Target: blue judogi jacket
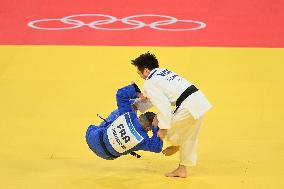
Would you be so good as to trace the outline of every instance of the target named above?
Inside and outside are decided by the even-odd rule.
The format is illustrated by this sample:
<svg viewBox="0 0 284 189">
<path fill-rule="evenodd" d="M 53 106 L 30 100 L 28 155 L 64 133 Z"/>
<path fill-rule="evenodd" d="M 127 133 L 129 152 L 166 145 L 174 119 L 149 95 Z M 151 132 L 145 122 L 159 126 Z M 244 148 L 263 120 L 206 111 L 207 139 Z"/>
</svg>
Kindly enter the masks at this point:
<svg viewBox="0 0 284 189">
<path fill-rule="evenodd" d="M 161 152 L 163 146 L 163 142 L 157 135 L 158 128 L 152 127 L 153 136 L 150 138 L 147 133 L 142 127 L 139 122 L 136 112 L 132 109 L 131 99 L 137 98 L 137 93 L 139 90 L 135 83 L 122 88 L 117 91 L 116 97 L 118 109 L 114 111 L 98 126 L 91 125 L 88 129 L 86 135 L 86 140 L 90 148 L 95 154 L 104 159 L 111 160 L 116 158 L 122 155 L 125 155 L 133 151 L 143 150 L 157 153 Z"/>
</svg>

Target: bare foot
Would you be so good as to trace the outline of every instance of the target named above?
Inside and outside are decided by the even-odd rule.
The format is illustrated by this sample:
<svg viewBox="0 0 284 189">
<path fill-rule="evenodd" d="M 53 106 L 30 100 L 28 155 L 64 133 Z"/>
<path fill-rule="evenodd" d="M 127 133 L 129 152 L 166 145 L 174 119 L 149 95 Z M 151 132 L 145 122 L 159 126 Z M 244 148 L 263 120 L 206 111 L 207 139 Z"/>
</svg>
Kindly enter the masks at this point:
<svg viewBox="0 0 284 189">
<path fill-rule="evenodd" d="M 174 154 L 179 150 L 179 146 L 170 146 L 168 147 L 161 152 L 166 156 L 170 156 Z"/>
<path fill-rule="evenodd" d="M 182 165 L 179 165 L 179 167 L 173 171 L 165 174 L 166 177 L 175 177 L 186 178 L 187 176 L 187 174 L 186 167 Z"/>
</svg>

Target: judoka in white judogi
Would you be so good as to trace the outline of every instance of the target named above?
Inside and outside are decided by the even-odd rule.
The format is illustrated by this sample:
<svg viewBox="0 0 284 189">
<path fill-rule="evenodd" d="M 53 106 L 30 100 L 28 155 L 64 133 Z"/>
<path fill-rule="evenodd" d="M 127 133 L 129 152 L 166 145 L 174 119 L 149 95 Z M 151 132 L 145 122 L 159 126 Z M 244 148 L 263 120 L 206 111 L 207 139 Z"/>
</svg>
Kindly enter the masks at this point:
<svg viewBox="0 0 284 189">
<path fill-rule="evenodd" d="M 158 110 L 157 118 L 158 117 L 160 131 L 167 130 L 166 139 L 171 145 L 178 148 L 180 152 L 180 165 L 176 170 L 166 175 L 167 176 L 177 176 L 186 177 L 186 171 L 186 166 L 192 166 L 196 165 L 197 159 L 197 152 L 196 154 L 198 135 L 204 114 L 211 108 L 211 105 L 203 93 L 195 87 L 192 83 L 181 77 L 177 74 L 167 69 L 159 68 L 159 66 L 155 56 L 149 53 L 145 53 L 131 62 L 138 68 L 138 73 L 145 81 L 143 88 L 144 94 Z M 179 173 L 180 167 L 185 170 L 182 174 Z M 177 106 L 177 101 L 179 101 L 179 106 L 174 108 L 171 106 Z"/>
<path fill-rule="evenodd" d="M 191 166 L 196 165 L 197 157 L 196 153 L 197 139 L 198 132 L 201 124 L 203 115 L 211 108 L 211 104 L 200 90 L 197 91 L 188 96 L 181 104 L 174 114 L 171 106 L 176 104 L 177 100 L 185 90 L 193 84 L 171 71 L 164 69 L 157 68 L 152 70 L 146 80 L 143 87 L 144 95 L 149 98 L 152 103 L 159 111 L 157 115 L 160 129 L 168 129 L 166 138 L 172 145 L 180 147 L 180 165 Z"/>
</svg>

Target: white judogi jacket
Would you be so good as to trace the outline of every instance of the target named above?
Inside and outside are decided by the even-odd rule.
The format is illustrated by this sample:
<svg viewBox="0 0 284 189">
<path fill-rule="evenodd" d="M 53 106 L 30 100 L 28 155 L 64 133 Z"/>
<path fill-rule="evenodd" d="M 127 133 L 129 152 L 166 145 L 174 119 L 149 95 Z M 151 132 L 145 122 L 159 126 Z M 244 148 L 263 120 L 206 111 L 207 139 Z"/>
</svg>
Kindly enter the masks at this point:
<svg viewBox="0 0 284 189">
<path fill-rule="evenodd" d="M 145 96 L 149 98 L 152 104 L 157 108 L 159 112 L 158 112 L 157 116 L 159 123 L 159 127 L 162 129 L 167 129 L 171 128 L 171 126 L 173 115 L 171 107 L 175 105 L 177 100 L 180 96 L 188 87 L 193 84 L 181 77 L 175 73 L 166 69 L 160 68 L 156 68 L 151 71 L 149 75 L 146 79 L 143 88 L 143 92 Z M 192 94 L 186 99 L 188 102 L 185 108 L 189 111 L 194 118 L 197 119 L 207 112 L 211 108 L 211 104 L 209 103 L 207 99 L 199 89 L 198 91 Z"/>
</svg>

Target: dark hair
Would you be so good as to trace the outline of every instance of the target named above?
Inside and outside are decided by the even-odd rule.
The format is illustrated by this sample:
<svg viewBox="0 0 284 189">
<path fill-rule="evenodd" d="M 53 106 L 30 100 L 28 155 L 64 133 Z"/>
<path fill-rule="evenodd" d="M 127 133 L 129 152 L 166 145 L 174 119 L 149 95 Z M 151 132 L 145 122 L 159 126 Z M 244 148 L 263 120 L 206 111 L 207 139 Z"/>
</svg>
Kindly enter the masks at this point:
<svg viewBox="0 0 284 189">
<path fill-rule="evenodd" d="M 152 70 L 159 67 L 159 64 L 157 59 L 155 55 L 150 53 L 149 51 L 146 53 L 142 54 L 134 60 L 131 60 L 132 64 L 133 65 L 137 67 L 141 72 L 146 68 L 149 68 L 147 69 Z"/>
<path fill-rule="evenodd" d="M 151 112 L 147 112 L 142 114 L 144 118 L 146 118 L 149 123 L 152 124 L 153 120 L 156 115 L 155 113 Z"/>
</svg>

